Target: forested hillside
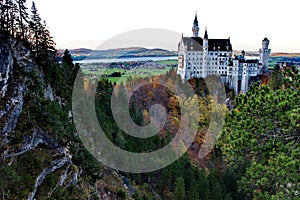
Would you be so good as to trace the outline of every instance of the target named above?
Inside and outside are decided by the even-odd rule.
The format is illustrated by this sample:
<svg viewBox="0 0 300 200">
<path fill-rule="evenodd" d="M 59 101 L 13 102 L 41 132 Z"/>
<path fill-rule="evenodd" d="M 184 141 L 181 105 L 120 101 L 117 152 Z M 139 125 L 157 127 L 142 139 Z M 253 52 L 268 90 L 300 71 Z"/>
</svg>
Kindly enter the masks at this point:
<svg viewBox="0 0 300 200">
<path fill-rule="evenodd" d="M 99 164 L 88 152 L 83 146 L 77 134 L 72 121 L 71 102 L 71 97 L 74 79 L 80 67 L 73 64 L 71 56 L 66 50 L 59 65 L 54 42 L 45 24 L 41 19 L 34 3 L 29 13 L 24 0 L 9 0 L 0 2 L 0 82 L 0 156 L 0 199 L 90 199 L 119 198 L 118 190 L 123 191 L 123 182 L 118 173 Z"/>
<path fill-rule="evenodd" d="M 299 123 L 300 117 L 300 96 L 299 92 L 300 82 L 300 76 L 298 71 L 293 67 L 289 67 L 281 70 L 277 69 L 269 78 L 269 84 L 262 86 L 258 84 L 253 85 L 247 94 L 238 96 L 235 101 L 236 103 L 235 109 L 230 112 L 226 120 L 226 125 L 223 131 L 223 138 L 220 143 L 220 147 L 228 162 L 227 168 L 240 177 L 237 183 L 238 190 L 243 191 L 248 199 L 299 199 L 300 166 L 300 127 Z"/>
<path fill-rule="evenodd" d="M 95 102 L 98 120 L 107 137 L 117 146 L 131 152 L 151 152 L 166 145 L 175 137 L 182 116 L 179 104 L 183 102 L 188 108 L 188 116 L 197 116 L 190 105 L 197 100 L 201 112 L 196 121 L 197 134 L 194 140 L 183 156 L 165 168 L 147 173 L 126 173 L 109 168 L 96 160 L 83 145 L 73 123 L 72 102 L 72 91 L 76 74 L 81 79 L 83 88 L 84 75 L 78 65 L 74 65 L 70 52 L 66 50 L 60 59 L 58 58 L 54 42 L 34 3 L 29 11 L 24 0 L 1 0 L 0 5 L 0 162 L 0 199 L 132 199 L 143 200 L 162 199 L 191 200 L 195 199 L 218 200 L 243 199 L 299 199 L 300 165 L 300 147 L 299 143 L 300 133 L 300 97 L 299 93 L 300 81 L 299 72 L 293 67 L 276 70 L 262 82 L 253 83 L 248 93 L 234 96 L 232 90 L 226 87 L 226 103 L 216 108 L 212 106 L 213 102 L 223 100 L 210 93 L 204 79 L 193 79 L 189 82 L 195 94 L 186 100 L 158 84 L 162 79 L 168 88 L 173 88 L 175 83 L 184 86 L 176 72 L 171 70 L 164 75 L 142 78 L 131 78 L 124 84 L 117 85 L 104 78 L 97 82 Z M 118 93 L 118 97 L 122 98 L 125 90 L 133 91 L 139 85 L 145 86 L 135 91 L 129 102 L 129 112 L 132 120 L 141 127 L 150 123 L 150 107 L 158 102 L 166 108 L 167 117 L 164 125 L 157 135 L 146 139 L 141 139 L 128 135 L 116 124 L 111 108 L 111 99 L 114 88 Z M 226 114 L 226 121 L 217 144 L 208 155 L 199 160 L 198 156 L 213 114 L 217 114 L 223 110 Z M 87 84 L 84 92 L 87 97 L 93 88 Z"/>
</svg>

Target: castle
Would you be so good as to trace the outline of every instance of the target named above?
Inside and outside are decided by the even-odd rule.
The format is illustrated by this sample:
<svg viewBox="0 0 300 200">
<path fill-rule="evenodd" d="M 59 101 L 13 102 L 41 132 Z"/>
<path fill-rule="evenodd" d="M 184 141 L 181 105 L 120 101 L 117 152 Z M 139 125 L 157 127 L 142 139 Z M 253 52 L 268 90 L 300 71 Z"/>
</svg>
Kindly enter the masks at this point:
<svg viewBox="0 0 300 200">
<path fill-rule="evenodd" d="M 192 29 L 193 33 L 193 37 L 182 37 L 178 45 L 178 63 L 177 74 L 179 74 L 183 80 L 188 80 L 193 77 L 202 78 L 212 74 L 219 75 L 224 83 L 228 84 L 228 86 L 234 90 L 236 94 L 242 93 L 246 93 L 248 89 L 250 79 L 253 78 L 258 77 L 264 74 L 268 71 L 268 62 L 271 49 L 268 49 L 269 43 L 269 39 L 264 38 L 262 42 L 262 47 L 259 51 L 259 59 L 246 59 L 245 55 L 245 51 L 241 51 L 241 55 L 235 56 L 232 55 L 232 46 L 229 38 L 227 39 L 209 39 L 206 27 L 203 39 L 199 36 L 199 27 L 196 13 Z"/>
</svg>

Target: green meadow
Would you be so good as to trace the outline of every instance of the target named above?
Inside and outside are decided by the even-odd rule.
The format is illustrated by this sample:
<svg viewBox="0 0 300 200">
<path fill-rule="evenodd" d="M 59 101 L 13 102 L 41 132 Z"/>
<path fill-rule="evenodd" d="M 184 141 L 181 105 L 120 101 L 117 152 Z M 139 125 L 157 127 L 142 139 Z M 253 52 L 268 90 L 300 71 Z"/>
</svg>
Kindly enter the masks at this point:
<svg viewBox="0 0 300 200">
<path fill-rule="evenodd" d="M 119 83 L 123 82 L 124 84 L 127 80 L 127 79 L 131 77 L 133 79 L 137 78 L 146 77 L 156 76 L 164 74 L 175 66 L 177 65 L 177 60 L 164 60 L 160 61 L 155 62 L 161 66 L 161 68 L 145 68 L 139 67 L 128 70 L 128 69 L 121 68 L 117 68 L 101 69 L 93 67 L 83 67 L 82 69 L 84 73 L 85 74 L 91 76 L 103 77 L 107 77 L 110 82 L 115 83 L 113 82 Z M 119 72 L 121 73 L 121 77 L 111 77 L 111 75 L 115 72 Z"/>
</svg>

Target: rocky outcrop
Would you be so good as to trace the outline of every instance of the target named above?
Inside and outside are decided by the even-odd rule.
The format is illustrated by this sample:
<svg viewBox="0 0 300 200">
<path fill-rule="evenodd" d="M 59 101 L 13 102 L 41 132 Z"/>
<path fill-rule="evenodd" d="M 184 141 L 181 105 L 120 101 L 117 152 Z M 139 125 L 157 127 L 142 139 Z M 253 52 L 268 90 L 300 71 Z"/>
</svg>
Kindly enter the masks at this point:
<svg viewBox="0 0 300 200">
<path fill-rule="evenodd" d="M 2 35 L 0 35 L 1 44 L 0 47 L 0 97 L 1 101 L 0 116 L 1 123 L 0 124 L 0 133 L 4 136 L 2 142 L 6 143 L 9 142 L 8 138 L 8 134 L 15 129 L 19 117 L 23 109 L 24 97 L 26 93 L 30 92 L 28 89 L 28 84 L 33 81 L 29 79 L 33 78 L 21 74 L 26 73 L 34 74 L 34 76 L 39 77 L 39 81 L 42 85 L 44 84 L 43 73 L 39 70 L 38 66 L 34 61 L 34 59 L 31 55 L 30 51 L 26 48 L 19 42 L 12 38 L 8 39 L 4 39 Z M 49 99 L 53 102 L 55 96 L 52 89 L 49 83 L 44 90 L 44 97 Z M 18 69 L 15 69 L 17 65 Z"/>
<path fill-rule="evenodd" d="M 34 69 L 34 64 L 30 56 L 30 51 L 21 45 L 14 39 L 6 40 L 1 38 L 0 55 L 0 92 L 2 109 L 0 109 L 1 124 L 3 124 L 0 130 L 1 135 L 4 135 L 2 142 L 7 143 L 9 142 L 8 137 L 8 133 L 14 130 L 18 121 L 18 119 L 21 113 L 23 108 L 24 99 L 24 94 L 27 89 L 25 84 L 26 78 L 18 77 L 19 81 L 16 81 L 17 77 L 15 77 L 14 73 L 14 66 L 20 66 L 21 69 L 28 72 Z M 7 94 L 9 91 L 9 95 Z"/>
<path fill-rule="evenodd" d="M 38 145 L 43 144 L 52 148 L 58 148 L 58 146 L 53 140 L 53 139 L 47 137 L 45 133 L 41 130 L 37 129 L 33 129 L 35 130 L 32 130 L 32 134 L 31 136 L 27 138 L 25 142 L 20 149 L 15 149 L 15 152 L 12 153 L 4 157 L 6 158 L 15 157 L 15 156 L 19 156 L 37 147 Z"/>
<path fill-rule="evenodd" d="M 36 193 L 39 186 L 43 183 L 46 176 L 51 173 L 59 169 L 67 163 L 69 163 L 71 162 L 69 157 L 67 156 L 63 158 L 62 159 L 53 161 L 53 165 L 47 169 L 44 169 L 40 175 L 38 175 L 37 179 L 36 179 L 33 192 L 30 193 L 27 199 L 28 200 L 34 200 L 35 198 Z"/>
<path fill-rule="evenodd" d="M 49 83 L 47 87 L 44 91 L 44 98 L 47 98 L 51 100 L 52 101 L 54 101 L 55 98 L 54 97 L 53 91 L 51 86 L 50 85 Z"/>
<path fill-rule="evenodd" d="M 3 142 L 7 143 L 9 142 L 7 139 L 7 133 L 8 133 L 14 130 L 17 124 L 18 120 L 19 117 L 22 111 L 23 107 L 24 100 L 23 100 L 25 88 L 25 86 L 24 82 L 18 85 L 16 89 L 17 95 L 16 97 L 11 97 L 5 105 L 6 105 L 4 110 L 1 111 L 2 117 L 4 113 L 5 114 L 8 114 L 7 119 L 5 125 L 1 131 L 1 134 L 6 134 L 5 140 Z"/>
</svg>

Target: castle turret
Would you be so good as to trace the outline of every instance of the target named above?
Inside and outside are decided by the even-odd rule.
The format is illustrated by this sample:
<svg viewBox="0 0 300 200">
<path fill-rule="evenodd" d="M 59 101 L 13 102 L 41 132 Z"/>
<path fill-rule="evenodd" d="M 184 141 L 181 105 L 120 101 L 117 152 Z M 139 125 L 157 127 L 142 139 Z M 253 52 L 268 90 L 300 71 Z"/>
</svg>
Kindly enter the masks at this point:
<svg viewBox="0 0 300 200">
<path fill-rule="evenodd" d="M 204 39 L 208 40 L 206 39 L 208 39 L 207 27 L 205 29 Z"/>
<path fill-rule="evenodd" d="M 203 68 L 205 69 L 203 75 L 203 77 L 206 77 L 208 69 L 208 62 L 209 58 L 208 49 L 209 45 L 208 47 L 208 39 L 207 28 L 205 28 L 205 32 L 203 42 Z"/>
<path fill-rule="evenodd" d="M 199 27 L 197 18 L 197 14 L 196 13 L 195 17 L 192 29 L 193 33 L 193 37 L 199 37 Z"/>
<path fill-rule="evenodd" d="M 267 38 L 264 38 L 264 40 L 262 40 L 262 48 L 267 49 L 268 49 L 269 41 Z"/>
<path fill-rule="evenodd" d="M 241 58 L 244 59 L 245 59 L 245 51 L 243 49 L 241 53 Z"/>
<path fill-rule="evenodd" d="M 261 74 L 262 73 L 266 73 L 268 70 L 268 62 L 271 50 L 272 49 L 268 49 L 269 43 L 270 41 L 266 38 L 265 37 L 262 41 L 262 47 L 260 50 L 259 48 L 260 62 L 262 66 Z"/>
<path fill-rule="evenodd" d="M 204 51 L 208 51 L 208 38 L 207 27 L 205 27 L 205 32 L 203 41 L 203 45 Z"/>
</svg>

